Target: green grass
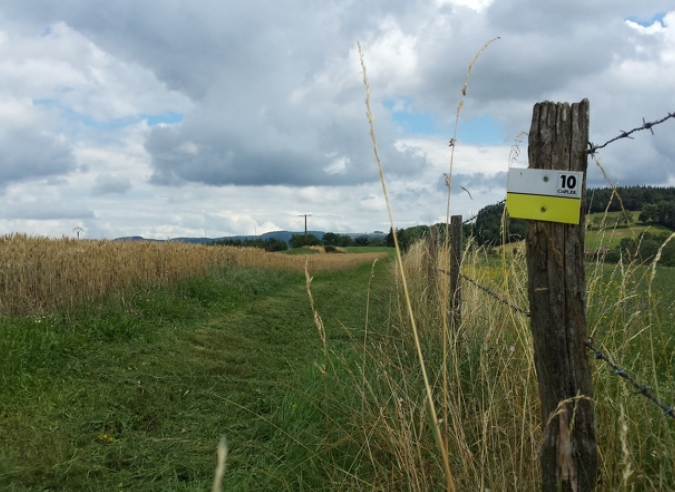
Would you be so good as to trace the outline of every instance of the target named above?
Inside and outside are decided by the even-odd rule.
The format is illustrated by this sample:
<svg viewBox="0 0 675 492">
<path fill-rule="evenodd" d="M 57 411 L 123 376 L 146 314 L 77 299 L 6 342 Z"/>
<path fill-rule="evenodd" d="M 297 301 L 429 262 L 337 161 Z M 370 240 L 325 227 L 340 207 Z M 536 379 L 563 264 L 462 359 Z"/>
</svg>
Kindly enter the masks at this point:
<svg viewBox="0 0 675 492">
<path fill-rule="evenodd" d="M 537 376 L 533 367 L 533 352 L 528 319 L 466 282 L 462 286 L 462 310 L 464 319 L 458 339 L 444 342 L 441 319 L 426 299 L 423 252 L 416 251 L 418 261 L 410 260 L 411 292 L 425 344 L 424 352 L 439 403 L 448 394 L 450 423 L 447 432 L 457 490 L 538 490 L 540 478 L 537 458 L 542 442 L 542 420 L 537 394 Z M 668 405 L 675 405 L 675 320 L 673 316 L 675 269 L 659 266 L 655 269 L 635 264 L 606 264 L 587 262 L 587 301 L 588 331 L 597 347 Z M 675 490 L 675 427 L 671 418 L 601 361 L 597 360 L 588 352 L 593 370 L 595 413 L 601 484 L 597 491 L 632 490 Z M 527 272 L 523 249 L 516 254 L 488 254 L 484 250 L 468 251 L 462 271 L 516 305 L 527 309 Z M 401 363 L 394 350 L 387 357 L 394 367 L 386 366 L 386 373 L 396 382 L 395 389 L 406 394 L 402 405 L 412 421 L 417 422 L 423 419 L 413 402 L 420 402 L 419 394 L 409 390 L 419 379 L 414 370 Z M 426 437 L 418 433 L 408 446 L 423 456 L 412 476 L 432 479 L 438 469 Z M 447 385 L 442 382 L 443 355 L 440 348 L 446 343 L 448 351 L 449 378 Z M 383 404 L 382 427 L 394 427 Z M 428 482 L 411 489 L 429 490 Z M 403 315 L 393 323 L 406 326 Z M 392 466 L 389 471 L 394 477 L 396 468 Z M 396 447 L 390 442 L 384 449 Z"/>
<path fill-rule="evenodd" d="M 674 232 L 667 227 L 660 225 L 648 225 L 638 222 L 637 219 L 639 212 L 626 212 L 633 217 L 634 222 L 626 225 L 621 221 L 623 214 L 622 212 L 610 212 L 606 214 L 602 213 L 590 214 L 586 216 L 586 223 L 585 246 L 585 250 L 596 251 L 603 246 L 612 249 L 618 248 L 622 239 L 627 238 L 638 240 L 644 232 L 649 232 L 653 234 L 665 233 L 669 234 Z M 496 249 L 504 248 L 510 252 L 515 248 L 519 248 L 524 247 L 524 241 L 519 241 L 497 247 Z M 603 218 L 605 221 L 603 227 Z"/>
<path fill-rule="evenodd" d="M 586 216 L 586 222 L 587 228 L 585 240 L 586 249 L 594 251 L 602 247 L 606 247 L 614 249 L 618 247 L 622 239 L 627 238 L 632 238 L 638 240 L 641 234 L 647 231 L 651 233 L 671 233 L 672 231 L 665 226 L 657 225 L 646 225 L 637 221 L 640 212 L 625 212 L 633 217 L 633 222 L 626 225 L 622 222 L 623 212 L 610 212 L 606 214 L 602 213 L 590 214 Z"/>
<path fill-rule="evenodd" d="M 148 289 L 123 302 L 112 300 L 99 306 L 89 306 L 68 320 L 57 315 L 38 319 L 2 318 L 0 325 L 0 489 L 12 491 L 41 490 L 210 490 L 216 462 L 215 449 L 221 435 L 227 435 L 230 450 L 224 484 L 225 490 L 294 490 L 326 480 L 320 454 L 309 467 L 308 448 L 317 453 L 318 441 L 325 439 L 325 415 L 318 411 L 311 397 L 303 402 L 294 396 L 326 390 L 316 365 L 323 363 L 323 348 L 312 318 L 303 274 L 246 269 L 227 268 L 205 278 L 186 280 L 166 289 Z M 371 265 L 367 264 L 348 272 L 316 274 L 312 286 L 315 301 L 322 312 L 328 339 L 335 350 L 349 346 L 352 334 L 343 327 L 364 328 Z M 375 265 L 376 278 L 382 280 L 385 261 Z M 323 421 L 318 437 L 311 431 Z"/>
<path fill-rule="evenodd" d="M 380 247 L 358 246 L 351 246 L 346 248 L 347 253 L 364 253 L 387 252 L 393 257 L 395 250 L 390 247 Z"/>
<path fill-rule="evenodd" d="M 112 299 L 65 317 L 57 315 L 33 319 L 2 318 L 0 327 L 0 491 L 147 490 L 210 490 L 216 463 L 215 447 L 224 434 L 230 447 L 223 490 L 442 490 L 444 473 L 425 399 L 420 369 L 402 299 L 400 279 L 393 275 L 389 259 L 346 271 L 314 273 L 310 291 L 321 323 L 315 324 L 303 273 L 227 268 L 162 289 L 145 289 L 125 299 Z M 463 324 L 456 339 L 442 329 L 445 314 L 436 296 L 428 291 L 423 253 L 415 246 L 405 260 L 425 359 L 458 490 L 537 490 L 541 426 L 527 318 L 465 283 L 463 287 Z M 658 267 L 652 283 L 652 267 L 587 263 L 588 326 L 597 346 L 667 403 L 675 404 L 675 269 Z M 640 395 L 601 361 L 594 361 L 596 418 L 603 484 L 597 490 L 671 490 L 675 484 L 675 427 L 652 402 Z M 479 251 L 467 253 L 465 273 L 526 308 L 526 276 L 523 253 L 496 258 Z"/>
<path fill-rule="evenodd" d="M 667 405 L 675 405 L 675 320 L 672 313 L 675 303 L 675 269 L 659 266 L 655 269 L 634 264 L 614 265 L 593 264 L 588 266 L 587 281 L 589 290 L 588 303 L 589 333 L 599 348 L 638 382 L 649 387 L 651 392 Z M 675 447 L 675 429 L 672 419 L 664 414 L 652 401 L 639 394 L 638 390 L 616 375 L 605 362 L 595 361 L 596 423 L 599 447 L 604 459 L 604 490 L 673 490 L 675 486 L 675 465 L 673 458 Z"/>
</svg>

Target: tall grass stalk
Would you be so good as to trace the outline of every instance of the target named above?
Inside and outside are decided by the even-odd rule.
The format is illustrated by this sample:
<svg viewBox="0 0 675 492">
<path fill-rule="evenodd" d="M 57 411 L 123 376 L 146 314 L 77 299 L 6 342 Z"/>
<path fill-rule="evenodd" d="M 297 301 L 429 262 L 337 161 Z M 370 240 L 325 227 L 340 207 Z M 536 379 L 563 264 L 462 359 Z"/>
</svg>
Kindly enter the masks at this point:
<svg viewBox="0 0 675 492">
<path fill-rule="evenodd" d="M 450 414 L 455 416 L 450 431 L 450 444 L 455 456 L 461 458 L 461 472 L 455 474 L 458 490 L 534 490 L 539 482 L 538 452 L 542 436 L 532 346 L 526 317 L 487 296 L 470 284 L 465 283 L 461 343 L 450 345 L 449 369 L 460 376 L 447 389 L 452 396 Z M 589 333 L 610 357 L 669 404 L 675 401 L 675 378 L 672 372 L 675 344 L 672 324 L 666 328 L 662 320 L 664 316 L 673 319 L 672 309 L 675 304 L 670 282 L 675 278 L 674 270 L 664 267 L 644 266 L 639 260 L 630 259 L 616 265 L 590 262 L 587 266 L 593 280 L 588 291 Z M 609 368 L 598 362 L 594 369 L 596 420 L 601 461 L 602 482 L 597 490 L 672 490 L 675 486 L 675 431 L 671 421 L 651 401 L 638 394 Z M 470 248 L 465 255 L 463 272 L 517 305 L 527 307 L 525 259 L 521 248 L 512 254 L 495 255 L 479 248 Z M 440 344 L 440 321 L 423 293 L 426 270 L 423 266 L 423 248 L 421 244 L 412 248 L 404 260 L 410 281 L 414 309 L 424 313 L 419 319 L 419 328 L 430 345 Z M 426 354 L 431 367 L 442 356 L 437 348 L 437 357 Z M 431 380 L 440 385 L 439 369 L 431 374 Z M 442 259 L 448 252 L 438 254 Z"/>
<path fill-rule="evenodd" d="M 446 214 L 445 233 L 446 249 L 449 250 L 451 209 L 452 183 L 454 168 L 455 149 L 456 149 L 460 115 L 464 104 L 471 75 L 476 62 L 485 50 L 495 41 L 500 37 L 496 37 L 488 41 L 476 54 L 470 63 L 467 72 L 464 84 L 461 91 L 461 96 L 455 114 L 455 122 L 453 135 L 450 141 L 450 156 L 448 173 L 445 175 L 447 191 Z M 443 346 L 443 371 L 442 375 L 443 381 L 443 388 L 448 388 L 448 375 L 447 371 L 448 363 L 448 354 L 447 350 L 448 344 L 452 342 L 448 325 L 449 321 L 449 316 L 444 312 L 443 321 L 443 340 L 448 341 Z M 445 429 L 444 435 L 448 436 L 449 415 L 449 411 L 448 395 L 447 390 L 443 392 L 443 418 Z M 441 299 L 447 300 L 456 294 L 448 290 L 449 285 L 444 282 L 442 292 Z M 448 445 L 447 441 L 444 441 L 444 448 Z M 448 306 L 447 301 L 441 305 Z M 467 193 L 471 196 L 470 192 L 463 188 Z M 458 329 L 461 327 L 454 327 Z"/>
<path fill-rule="evenodd" d="M 409 295 L 400 247 L 397 236 L 386 185 L 383 168 L 379 153 L 374 126 L 374 121 L 370 103 L 370 91 L 364 57 L 360 43 L 358 47 L 363 74 L 363 80 L 366 91 L 366 111 L 370 127 L 370 135 L 372 140 L 374 153 L 378 168 L 384 196 L 387 206 L 388 214 L 396 253 L 397 263 L 402 281 L 403 288 L 406 294 L 406 304 L 410 325 L 414 335 L 414 339 L 420 365 L 421 373 L 426 391 L 426 396 L 434 433 L 443 461 L 447 490 L 454 492 L 456 489 L 450 466 L 447 449 L 444 445 L 437 412 L 426 369 L 424 357 L 421 347 L 416 321 Z"/>
<path fill-rule="evenodd" d="M 461 91 L 462 95 L 460 98 L 455 115 L 455 122 L 453 135 L 450 141 L 450 151 L 449 170 L 446 176 L 446 185 L 448 189 L 446 211 L 446 228 L 450 221 L 451 197 L 452 179 L 454 167 L 454 162 L 455 150 L 457 142 L 457 134 L 459 126 L 459 118 L 463 107 L 471 74 L 475 64 L 484 51 L 495 41 L 500 37 L 496 37 L 491 39 L 478 51 L 469 65 L 464 84 Z M 446 229 L 446 237 L 450 237 L 449 236 Z"/>
</svg>

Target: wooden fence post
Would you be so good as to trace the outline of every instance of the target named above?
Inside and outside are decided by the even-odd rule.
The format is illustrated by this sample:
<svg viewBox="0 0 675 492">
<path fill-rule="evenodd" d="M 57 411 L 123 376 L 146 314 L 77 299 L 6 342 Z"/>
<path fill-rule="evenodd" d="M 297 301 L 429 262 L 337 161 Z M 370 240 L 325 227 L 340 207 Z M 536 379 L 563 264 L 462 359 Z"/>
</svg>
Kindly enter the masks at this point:
<svg viewBox="0 0 675 492">
<path fill-rule="evenodd" d="M 461 292 L 460 273 L 462 254 L 462 215 L 451 215 L 450 234 L 450 285 L 451 305 L 452 319 L 455 330 L 461 325 Z"/>
<path fill-rule="evenodd" d="M 579 225 L 575 225 L 529 220 L 526 241 L 527 249 L 528 287 L 534 352 L 542 414 L 543 440 L 540 457 L 542 470 L 542 491 L 584 492 L 593 490 L 596 485 L 598 462 L 595 431 L 592 374 L 585 347 L 587 337 L 586 316 L 586 292 L 584 262 L 584 210 L 582 205 Z M 586 172 L 589 119 L 589 102 L 585 99 L 575 104 L 545 102 L 537 103 L 534 107 L 528 142 L 529 168 Z"/>
</svg>

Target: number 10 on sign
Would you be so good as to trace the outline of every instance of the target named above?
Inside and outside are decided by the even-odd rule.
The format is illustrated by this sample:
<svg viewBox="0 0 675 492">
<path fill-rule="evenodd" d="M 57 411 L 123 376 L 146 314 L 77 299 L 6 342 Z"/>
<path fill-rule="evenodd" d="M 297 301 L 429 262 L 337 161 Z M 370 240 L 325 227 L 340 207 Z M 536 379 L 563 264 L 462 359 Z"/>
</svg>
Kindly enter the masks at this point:
<svg viewBox="0 0 675 492">
<path fill-rule="evenodd" d="M 506 204 L 510 217 L 573 224 L 579 224 L 584 174 L 582 172 L 560 171 L 537 169 L 512 169 L 508 171 L 507 184 L 507 199 Z"/>
<path fill-rule="evenodd" d="M 576 176 L 572 175 L 564 174 L 560 174 L 561 185 L 560 185 L 562 189 L 575 189 L 577 180 Z"/>
</svg>

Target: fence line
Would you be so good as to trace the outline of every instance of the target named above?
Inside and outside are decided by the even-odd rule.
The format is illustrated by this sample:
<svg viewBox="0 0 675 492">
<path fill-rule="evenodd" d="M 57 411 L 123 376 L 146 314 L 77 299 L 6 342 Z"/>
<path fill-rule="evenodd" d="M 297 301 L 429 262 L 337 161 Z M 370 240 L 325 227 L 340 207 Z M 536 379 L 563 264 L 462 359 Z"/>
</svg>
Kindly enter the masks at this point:
<svg viewBox="0 0 675 492">
<path fill-rule="evenodd" d="M 478 217 L 480 214 L 480 212 L 467 219 L 462 222 L 463 225 L 467 224 L 478 218 Z M 501 205 L 506 203 L 506 200 L 503 200 L 499 202 L 494 205 Z"/>
<path fill-rule="evenodd" d="M 675 113 L 669 113 L 664 117 L 656 121 L 648 122 L 643 118 L 643 125 L 624 132 L 600 145 L 596 145 L 588 140 L 588 101 L 585 100 L 574 106 L 570 114 L 579 120 L 579 129 L 567 135 L 567 130 L 564 125 L 560 129 L 546 117 L 549 111 L 554 115 L 559 111 L 568 111 L 567 105 L 557 105 L 553 107 L 548 103 L 540 103 L 535 106 L 533 114 L 533 126 L 530 133 L 530 145 L 538 144 L 529 155 L 531 167 L 538 168 L 542 166 L 532 165 L 542 160 L 542 156 L 547 157 L 546 161 L 555 161 L 553 168 L 557 168 L 564 164 L 576 166 L 581 170 L 586 171 L 585 156 L 589 155 L 593 156 L 600 150 L 621 139 L 632 139 L 632 134 L 641 131 L 648 130 L 654 135 L 653 127 L 675 118 Z M 663 402 L 651 392 L 650 388 L 638 382 L 622 368 L 616 364 L 604 353 L 595 346 L 592 338 L 588 337 L 584 342 L 584 347 L 595 355 L 596 360 L 601 360 L 608 364 L 614 373 L 627 381 L 642 395 L 663 410 L 665 415 L 675 419 L 675 408 Z M 533 313 L 516 305 L 493 290 L 462 274 L 461 265 L 451 265 L 450 270 L 439 270 L 453 278 L 460 278 L 470 283 L 480 290 L 513 310 L 531 318 Z M 572 144 L 585 140 L 580 148 L 572 149 L 574 155 L 570 162 L 566 161 L 561 149 L 550 150 L 550 135 L 546 136 L 551 130 L 560 131 L 564 136 L 569 137 Z M 546 468 L 551 468 L 544 472 L 544 482 L 552 484 L 560 478 L 560 471 L 555 461 L 555 449 L 548 453 L 548 448 L 542 451 L 542 465 L 546 464 Z M 581 425 L 590 423 L 587 437 L 592 440 L 595 447 L 595 435 L 593 429 L 594 412 L 591 407 L 586 418 L 582 416 L 580 421 Z M 589 373 L 584 373 L 582 379 L 577 379 L 575 374 L 567 375 L 573 384 L 583 387 L 590 385 L 592 389 Z M 575 482 L 575 487 L 581 484 L 585 490 L 593 488 L 595 471 L 591 470 L 592 473 L 580 482 Z M 572 323 L 561 328 L 561 333 L 567 337 L 573 337 L 577 327 Z M 595 467 L 596 454 L 589 452 L 588 456 L 584 456 L 581 462 L 586 462 L 591 468 Z M 463 225 L 474 221 L 480 216 L 480 212 L 462 222 L 459 216 L 459 222 Z M 543 394 L 540 387 L 540 398 L 546 397 L 551 400 L 547 385 L 546 390 Z M 580 267 L 582 273 L 573 275 L 570 281 L 576 281 L 579 275 L 583 282 L 583 268 Z M 453 309 L 460 305 L 461 299 L 453 297 Z M 539 280 L 549 282 L 549 277 L 541 272 Z M 542 333 L 531 326 L 536 345 L 536 336 Z M 547 341 L 543 343 L 540 335 L 540 342 L 546 349 L 550 349 Z M 586 331 L 585 316 L 581 323 L 582 329 Z M 547 131 L 543 137 L 539 134 L 542 128 Z M 535 116 L 541 117 L 535 123 Z M 497 204 L 505 204 L 505 199 Z M 545 315 L 551 316 L 551 313 L 544 312 Z M 543 353 L 547 358 L 545 349 Z M 547 365 L 549 360 L 545 359 Z M 587 149 L 582 148 L 587 145 Z"/>
<path fill-rule="evenodd" d="M 478 288 L 491 296 L 498 301 L 506 305 L 516 311 L 523 314 L 528 317 L 532 316 L 530 312 L 517 306 L 490 289 L 480 284 L 476 281 L 463 274 L 460 273 L 460 277 L 472 284 Z"/>
<path fill-rule="evenodd" d="M 584 343 L 587 348 L 594 353 L 596 359 L 601 360 L 608 364 L 616 375 L 625 379 L 634 387 L 638 390 L 640 394 L 650 400 L 664 411 L 665 415 L 675 419 L 675 408 L 670 406 L 663 402 L 653 394 L 648 386 L 639 383 L 629 374 L 622 368 L 616 364 L 605 354 L 594 345 L 594 341 L 590 336 Z M 491 289 L 479 283 L 475 280 L 465 275 L 460 273 L 460 277 L 473 285 L 480 290 L 486 293 L 499 302 L 501 302 L 515 311 L 530 317 L 530 312 L 514 304 Z M 449 274 L 448 270 L 439 270 L 444 273 Z"/>
<path fill-rule="evenodd" d="M 633 386 L 644 396 L 661 408 L 665 413 L 665 414 L 675 419 L 675 408 L 668 406 L 651 393 L 650 388 L 639 383 L 623 369 L 610 360 L 606 355 L 594 346 L 593 339 L 589 337 L 585 343 L 586 347 L 594 353 L 597 359 L 602 360 L 608 364 L 611 367 L 615 374 L 625 379 Z"/>
<path fill-rule="evenodd" d="M 590 155 L 594 155 L 597 151 L 618 140 L 626 138 L 631 138 L 630 135 L 636 132 L 646 130 L 650 130 L 653 136 L 653 127 L 662 123 L 671 118 L 675 118 L 675 113 L 670 113 L 666 116 L 653 122 L 646 122 L 643 116 L 643 125 L 635 128 L 629 131 L 624 131 L 619 135 L 609 140 L 601 145 L 593 145 L 589 140 L 589 149 L 585 152 Z"/>
</svg>

